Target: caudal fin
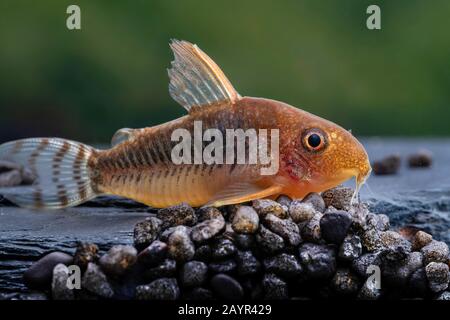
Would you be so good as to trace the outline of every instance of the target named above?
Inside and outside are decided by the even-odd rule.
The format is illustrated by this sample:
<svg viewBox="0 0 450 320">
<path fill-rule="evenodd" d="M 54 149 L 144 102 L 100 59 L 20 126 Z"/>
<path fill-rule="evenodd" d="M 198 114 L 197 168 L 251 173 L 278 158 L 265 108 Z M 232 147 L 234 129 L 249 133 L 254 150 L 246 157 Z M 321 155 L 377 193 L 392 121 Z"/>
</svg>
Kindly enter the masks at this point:
<svg viewBox="0 0 450 320">
<path fill-rule="evenodd" d="M 88 164 L 89 159 L 96 149 L 80 143 L 58 138 L 32 138 L 9 142 L 0 145 L 0 160 L 10 161 L 20 165 L 30 170 L 34 177 L 33 185 L 8 188 L 0 188 L 0 194 L 17 205 L 29 208 L 43 208 L 56 209 L 74 206 L 93 198 L 96 194 L 91 184 L 90 171 Z"/>
</svg>

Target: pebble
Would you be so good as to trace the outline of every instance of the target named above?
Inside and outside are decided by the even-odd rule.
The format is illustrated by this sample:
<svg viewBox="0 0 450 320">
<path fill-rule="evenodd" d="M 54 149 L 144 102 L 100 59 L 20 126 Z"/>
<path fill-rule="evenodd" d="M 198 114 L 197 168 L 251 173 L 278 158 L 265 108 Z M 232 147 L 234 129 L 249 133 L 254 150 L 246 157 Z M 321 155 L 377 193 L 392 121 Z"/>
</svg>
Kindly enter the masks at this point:
<svg viewBox="0 0 450 320">
<path fill-rule="evenodd" d="M 350 262 L 354 260 L 359 257 L 362 253 L 362 245 L 360 237 L 356 235 L 347 235 L 341 245 L 339 250 L 338 257 L 343 260 L 346 261 Z"/>
<path fill-rule="evenodd" d="M 256 240 L 257 244 L 262 251 L 268 254 L 272 254 L 277 252 L 283 249 L 285 245 L 284 242 L 283 238 L 276 234 L 271 231 L 263 226 L 260 226 L 259 232 L 258 233 L 256 237 Z"/>
<path fill-rule="evenodd" d="M 212 251 L 210 245 L 206 244 L 204 245 L 198 246 L 195 252 L 194 258 L 195 260 L 199 260 L 205 262 L 209 262 L 211 259 L 212 254 L 211 251 Z"/>
<path fill-rule="evenodd" d="M 198 224 L 192 228 L 191 237 L 193 241 L 197 243 L 201 243 L 206 241 L 216 236 L 222 232 L 225 228 L 225 220 L 221 215 L 221 218 L 217 218 L 206 220 Z"/>
<path fill-rule="evenodd" d="M 224 218 L 220 210 L 214 207 L 202 207 L 197 210 L 198 223 L 206 220 L 217 219 L 221 219 L 223 220 Z"/>
<path fill-rule="evenodd" d="M 278 277 L 274 274 L 269 273 L 264 275 L 262 282 L 262 288 L 264 296 L 264 299 L 269 300 L 281 300 L 288 299 L 289 296 L 287 283 Z"/>
<path fill-rule="evenodd" d="M 413 272 L 408 282 L 408 293 L 412 296 L 426 296 L 429 291 L 430 291 L 427 277 L 426 272 L 424 267 L 423 267 Z"/>
<path fill-rule="evenodd" d="M 322 197 L 325 203 L 326 207 L 332 206 L 338 210 L 349 210 L 351 206 L 351 200 L 354 193 L 353 189 L 345 187 L 341 187 L 339 186 L 328 190 L 322 193 Z"/>
<path fill-rule="evenodd" d="M 163 242 L 167 242 L 171 234 L 176 231 L 179 231 L 187 233 L 189 235 L 191 235 L 192 229 L 191 227 L 187 227 L 182 225 L 179 226 L 171 227 L 167 229 L 166 229 L 160 234 L 159 239 L 159 240 Z"/>
<path fill-rule="evenodd" d="M 281 219 L 273 214 L 269 214 L 265 217 L 264 221 L 267 227 L 273 232 L 277 234 L 283 238 L 289 245 L 296 246 L 301 242 L 301 239 L 298 226 L 292 221 L 288 219 Z"/>
<path fill-rule="evenodd" d="M 195 247 L 187 231 L 182 229 L 178 229 L 172 233 L 169 237 L 167 244 L 168 244 L 168 250 L 169 256 L 176 260 L 176 261 L 183 262 L 191 260 L 194 256 L 195 252 Z"/>
<path fill-rule="evenodd" d="M 227 300 L 241 300 L 244 296 L 244 291 L 240 283 L 236 280 L 230 276 L 225 274 L 216 274 L 211 280 L 211 286 L 213 290 L 217 295 L 220 298 Z"/>
<path fill-rule="evenodd" d="M 362 234 L 361 239 L 364 251 L 373 252 L 383 249 L 383 245 L 381 242 L 381 232 L 375 229 L 369 229 Z"/>
<path fill-rule="evenodd" d="M 150 245 L 153 241 L 157 239 L 162 229 L 162 221 L 155 217 L 150 217 L 145 220 L 140 222 L 135 225 L 134 230 L 134 245 L 139 251 Z"/>
<path fill-rule="evenodd" d="M 286 210 L 284 209 L 282 205 L 275 201 L 268 199 L 258 199 L 260 200 L 255 200 L 252 202 L 252 206 L 261 217 L 263 217 L 269 214 L 271 214 L 279 218 L 283 219 L 287 218 L 288 215 Z"/>
<path fill-rule="evenodd" d="M 447 263 L 448 261 L 449 253 L 449 249 L 446 243 L 434 240 L 432 240 L 432 241 L 421 249 L 421 251 L 424 256 L 424 264 L 426 265 L 431 262 L 440 262 Z"/>
<path fill-rule="evenodd" d="M 251 251 L 238 251 L 237 256 L 236 254 L 237 271 L 238 275 L 243 276 L 247 276 L 257 274 L 261 269 L 261 265 L 259 261 L 258 261 Z"/>
<path fill-rule="evenodd" d="M 333 213 L 324 214 L 320 221 L 320 226 L 322 237 L 326 242 L 337 244 L 337 245 L 341 244 L 346 236 L 349 229 L 352 223 L 352 220 L 350 214 L 344 211 L 337 211 Z"/>
<path fill-rule="evenodd" d="M 390 228 L 390 224 L 389 217 L 386 215 L 382 214 L 378 214 L 368 213 L 366 219 L 366 225 L 367 229 L 374 229 L 380 231 L 385 231 L 389 229 Z"/>
<path fill-rule="evenodd" d="M 213 273 L 231 273 L 235 271 L 237 266 L 237 265 L 235 261 L 231 259 L 227 259 L 222 261 L 209 263 L 209 270 Z"/>
<path fill-rule="evenodd" d="M 412 250 L 417 251 L 421 250 L 424 247 L 430 243 L 433 239 L 431 235 L 423 231 L 419 231 L 417 232 L 416 232 L 412 240 Z"/>
<path fill-rule="evenodd" d="M 121 276 L 136 263 L 137 259 L 137 251 L 134 247 L 125 245 L 116 245 L 111 248 L 107 253 L 100 258 L 99 263 L 105 273 L 112 276 Z"/>
<path fill-rule="evenodd" d="M 181 225 L 192 226 L 197 223 L 197 217 L 193 208 L 186 203 L 182 203 L 178 205 L 165 208 L 159 210 L 157 216 L 161 220 L 163 224 L 163 228 L 166 228 Z"/>
<path fill-rule="evenodd" d="M 348 269 L 347 268 L 343 268 L 337 270 L 331 282 L 331 284 L 336 293 L 343 295 L 349 295 L 354 294 L 358 292 L 360 286 L 360 282 L 359 278 Z"/>
<path fill-rule="evenodd" d="M 96 294 L 98 296 L 105 298 L 111 298 L 114 293 L 112 288 L 107 279 L 106 275 L 102 271 L 99 266 L 93 263 L 89 263 L 85 272 L 82 278 L 81 284 L 82 288 L 87 290 L 92 293 Z"/>
<path fill-rule="evenodd" d="M 40 289 L 50 287 L 52 279 L 54 267 L 59 264 L 69 265 L 73 263 L 73 257 L 65 253 L 61 252 L 53 252 L 46 255 L 34 263 L 25 271 L 24 276 L 24 281 L 26 285 L 30 288 Z"/>
<path fill-rule="evenodd" d="M 292 201 L 292 200 L 289 196 L 285 195 L 281 195 L 277 197 L 276 202 L 277 202 L 281 205 L 287 207 L 288 209 L 290 205 Z"/>
<path fill-rule="evenodd" d="M 431 262 L 425 266 L 425 270 L 426 274 L 429 284 L 429 288 L 434 292 L 438 292 L 443 291 L 447 289 L 450 281 L 449 268 L 447 264 L 439 262 Z"/>
<path fill-rule="evenodd" d="M 408 163 L 409 167 L 414 168 L 427 168 L 431 166 L 432 164 L 432 153 L 426 150 L 422 150 L 414 154 L 410 155 L 408 158 Z"/>
<path fill-rule="evenodd" d="M 211 290 L 205 288 L 199 287 L 198 288 L 194 288 L 191 290 L 185 293 L 184 298 L 184 299 L 192 301 L 199 301 L 212 300 L 213 298 L 213 294 Z"/>
<path fill-rule="evenodd" d="M 77 248 L 75 252 L 73 262 L 74 264 L 79 266 L 83 271 L 87 268 L 88 263 L 92 262 L 95 263 L 98 261 L 99 257 L 98 253 L 99 249 L 97 245 L 92 243 L 80 242 L 77 244 Z"/>
<path fill-rule="evenodd" d="M 69 277 L 69 269 L 63 264 L 57 264 L 53 270 L 53 275 L 51 288 L 52 296 L 53 300 L 74 300 L 74 291 L 67 286 L 67 281 Z"/>
<path fill-rule="evenodd" d="M 150 284 L 137 286 L 136 288 L 136 299 L 141 300 L 175 300 L 179 298 L 180 294 L 180 290 L 178 286 L 177 282 L 175 278 L 163 278 L 152 281 Z"/>
<path fill-rule="evenodd" d="M 335 254 L 334 250 L 330 247 L 326 245 L 315 244 L 311 243 L 304 243 L 299 248 L 299 255 L 300 261 L 305 270 L 307 275 L 314 279 L 325 279 L 331 277 L 334 273 L 336 269 L 336 263 Z"/>
<path fill-rule="evenodd" d="M 372 277 L 368 277 L 362 286 L 358 294 L 357 298 L 361 300 L 377 300 L 381 297 L 382 293 L 381 288 L 377 287 L 376 278 Z"/>
<path fill-rule="evenodd" d="M 256 244 L 256 239 L 255 235 L 243 234 L 235 234 L 233 238 L 234 241 L 237 247 L 242 250 L 249 250 L 254 248 Z"/>
<path fill-rule="evenodd" d="M 176 276 L 177 266 L 177 264 L 175 260 L 171 259 L 165 259 L 162 263 L 155 267 L 150 268 L 144 271 L 144 278 L 149 281 L 151 281 L 158 278 L 167 277 L 167 278 Z"/>
<path fill-rule="evenodd" d="M 232 223 L 232 227 L 235 232 L 243 234 L 251 234 L 255 233 L 258 229 L 259 225 L 259 217 L 256 211 L 252 207 L 248 206 L 241 206 L 234 215 Z"/>
<path fill-rule="evenodd" d="M 407 258 L 400 262 L 382 261 L 381 269 L 384 281 L 393 286 L 401 287 L 405 287 L 408 283 L 409 279 L 414 272 L 423 266 L 423 255 L 419 252 L 411 252 L 407 257 Z"/>
<path fill-rule="evenodd" d="M 273 273 L 282 277 L 290 278 L 299 276 L 303 272 L 302 267 L 297 259 L 294 255 L 287 254 L 282 252 L 281 254 L 271 257 L 264 259 L 263 263 L 264 267 L 267 272 Z"/>
<path fill-rule="evenodd" d="M 405 239 L 398 233 L 394 231 L 384 231 L 380 233 L 380 241 L 382 245 L 385 249 L 384 255 L 385 259 L 396 261 L 404 260 L 411 251 L 411 243 Z"/>
<path fill-rule="evenodd" d="M 167 256 L 168 252 L 168 248 L 167 244 L 158 240 L 154 240 L 149 246 L 139 253 L 138 258 L 139 262 L 146 266 L 152 267 L 157 265 L 161 263 Z"/>
<path fill-rule="evenodd" d="M 303 198 L 302 202 L 312 204 L 312 205 L 317 212 L 324 213 L 326 208 L 326 205 L 324 200 L 320 194 L 316 193 L 310 193 L 304 198 Z"/>
<path fill-rule="evenodd" d="M 310 220 L 315 216 L 317 212 L 314 207 L 312 203 L 305 203 L 301 201 L 297 200 L 293 200 L 289 208 L 289 214 L 292 220 L 296 223 L 300 223 L 305 222 Z"/>
<path fill-rule="evenodd" d="M 400 167 L 401 161 L 400 156 L 396 155 L 391 155 L 379 160 L 378 160 L 372 163 L 372 170 L 375 175 L 392 175 L 397 173 Z"/>
<path fill-rule="evenodd" d="M 380 266 L 381 264 L 381 258 L 380 256 L 381 252 L 377 251 L 379 252 L 367 253 L 366 253 L 355 259 L 352 263 L 352 270 L 356 272 L 359 276 L 364 278 L 368 277 L 367 270 L 370 265 Z"/>
<path fill-rule="evenodd" d="M 231 240 L 224 238 L 220 238 L 213 242 L 211 246 L 211 250 L 212 258 L 216 260 L 224 259 L 227 258 L 231 257 L 237 252 L 237 248 Z"/>
<path fill-rule="evenodd" d="M 450 301 L 450 291 L 446 291 L 442 293 L 435 299 L 437 300 Z"/>
<path fill-rule="evenodd" d="M 0 174 L 0 187 L 12 187 L 20 185 L 22 182 L 22 176 L 19 170 L 13 170 L 1 173 Z"/>
<path fill-rule="evenodd" d="M 323 214 L 321 213 L 316 213 L 311 220 L 309 220 L 306 224 L 301 227 L 301 238 L 305 241 L 311 242 L 318 243 L 322 242 L 322 235 L 320 226 L 320 222 L 322 218 Z M 298 225 L 301 226 L 301 224 Z"/>
<path fill-rule="evenodd" d="M 204 262 L 198 261 L 190 261 L 185 263 L 181 270 L 180 275 L 180 281 L 183 286 L 188 287 L 195 287 L 200 286 L 207 280 L 208 266 Z"/>
</svg>

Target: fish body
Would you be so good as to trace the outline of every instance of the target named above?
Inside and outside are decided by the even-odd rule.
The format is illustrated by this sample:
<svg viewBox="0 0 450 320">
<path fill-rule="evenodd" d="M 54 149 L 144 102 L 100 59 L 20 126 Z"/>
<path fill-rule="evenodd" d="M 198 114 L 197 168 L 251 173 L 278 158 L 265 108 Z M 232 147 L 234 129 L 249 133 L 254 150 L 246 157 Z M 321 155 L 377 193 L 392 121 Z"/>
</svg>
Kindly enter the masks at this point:
<svg viewBox="0 0 450 320">
<path fill-rule="evenodd" d="M 175 59 L 169 72 L 170 82 L 169 90 L 173 98 L 189 111 L 188 115 L 164 124 L 149 128 L 120 130 L 114 137 L 114 146 L 108 150 L 98 150 L 82 144 L 61 139 L 26 139 L 8 143 L 0 146 L 0 159 L 9 159 L 31 168 L 38 180 L 24 195 L 14 191 L 6 192 L 6 197 L 23 206 L 34 207 L 60 208 L 75 205 L 102 194 L 111 194 L 126 197 L 154 207 L 163 207 L 185 202 L 193 206 L 211 205 L 216 206 L 243 202 L 265 197 L 274 197 L 280 194 L 286 194 L 294 198 L 301 198 L 311 192 L 320 192 L 334 186 L 354 176 L 361 185 L 371 171 L 367 155 L 362 145 L 346 130 L 331 122 L 282 102 L 262 98 L 240 97 L 218 66 L 196 46 L 184 41 L 174 41 L 171 46 L 175 54 Z M 225 138 L 229 129 L 254 130 L 258 132 L 278 132 L 276 154 L 277 170 L 269 174 L 262 174 L 262 169 L 270 166 L 259 159 L 252 163 L 208 163 L 204 162 L 174 163 L 173 152 L 179 142 L 173 139 L 173 133 L 181 129 L 195 139 L 199 123 L 203 133 L 209 129 L 217 129 Z M 252 152 L 249 142 L 243 144 L 246 156 Z M 209 144 L 202 140 L 200 147 L 204 148 Z M 276 143 L 271 140 L 268 146 L 273 147 Z M 237 147 L 233 146 L 233 153 L 237 153 Z"/>
</svg>

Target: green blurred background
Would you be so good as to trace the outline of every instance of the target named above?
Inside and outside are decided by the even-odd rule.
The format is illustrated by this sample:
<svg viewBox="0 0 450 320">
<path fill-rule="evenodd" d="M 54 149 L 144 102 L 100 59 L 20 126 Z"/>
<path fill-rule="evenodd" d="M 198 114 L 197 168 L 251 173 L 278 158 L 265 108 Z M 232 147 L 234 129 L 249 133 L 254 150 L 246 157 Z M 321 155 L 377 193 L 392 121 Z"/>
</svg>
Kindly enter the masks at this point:
<svg viewBox="0 0 450 320">
<path fill-rule="evenodd" d="M 173 58 L 167 43 L 172 38 L 184 39 L 196 43 L 218 63 L 241 94 L 277 99 L 302 108 L 352 129 L 356 135 L 425 136 L 450 135 L 450 0 L 382 0 L 232 1 L 169 0 L 151 1 L 100 1 L 86 0 L 40 1 L 0 0 L 0 141 L 32 136 L 58 136 L 94 143 L 108 142 L 115 131 L 122 127 L 144 127 L 167 121 L 184 114 L 184 110 L 171 99 L 167 91 L 168 79 L 166 70 Z M 382 9 L 382 31 L 371 31 L 366 28 L 366 7 L 377 3 Z M 81 7 L 82 31 L 69 31 L 66 27 L 66 7 L 74 3 Z"/>
</svg>

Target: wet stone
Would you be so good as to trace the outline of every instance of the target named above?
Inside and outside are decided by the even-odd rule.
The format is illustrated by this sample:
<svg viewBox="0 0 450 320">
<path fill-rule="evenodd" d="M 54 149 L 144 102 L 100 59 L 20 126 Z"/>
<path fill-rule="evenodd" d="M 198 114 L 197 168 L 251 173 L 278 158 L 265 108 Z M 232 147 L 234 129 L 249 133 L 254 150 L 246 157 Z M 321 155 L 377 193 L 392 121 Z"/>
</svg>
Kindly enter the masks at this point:
<svg viewBox="0 0 450 320">
<path fill-rule="evenodd" d="M 241 206 L 237 211 L 233 218 L 232 225 L 233 230 L 238 233 L 245 234 L 251 234 L 256 232 L 259 226 L 259 216 L 253 208 L 249 206 Z"/>
<path fill-rule="evenodd" d="M 322 242 L 322 235 L 320 226 L 320 222 L 322 218 L 323 214 L 321 213 L 316 213 L 311 220 L 310 220 L 304 224 L 301 228 L 301 238 L 305 241 L 311 242 L 318 243 Z M 301 226 L 301 224 L 298 225 Z"/>
<path fill-rule="evenodd" d="M 176 279 L 172 278 L 162 278 L 154 281 L 149 284 L 145 285 L 138 286 L 136 289 L 136 299 L 141 300 L 175 300 L 179 298 L 180 294 L 180 290 L 177 283 Z"/>
<path fill-rule="evenodd" d="M 251 251 L 239 251 L 236 256 L 237 269 L 237 273 L 241 276 L 247 276 L 255 274 L 259 272 L 261 268 L 261 264 L 260 263 L 256 258 Z"/>
<path fill-rule="evenodd" d="M 278 277 L 274 274 L 269 273 L 264 275 L 262 282 L 263 297 L 267 300 L 281 300 L 288 299 L 289 296 L 287 283 Z"/>
<path fill-rule="evenodd" d="M 409 167 L 414 168 L 427 168 L 431 166 L 432 164 L 432 153 L 426 150 L 422 150 L 414 154 L 410 155 L 408 158 L 408 163 Z"/>
<path fill-rule="evenodd" d="M 352 261 L 357 258 L 362 254 L 362 245 L 360 237 L 356 235 L 348 235 L 341 244 L 338 255 L 339 258 L 345 261 Z"/>
<path fill-rule="evenodd" d="M 429 283 L 429 288 L 434 292 L 438 292 L 443 291 L 447 289 L 450 281 L 449 268 L 447 264 L 439 262 L 430 262 L 425 268 L 426 275 Z"/>
<path fill-rule="evenodd" d="M 275 201 L 267 199 L 258 199 L 260 200 L 255 200 L 251 203 L 253 207 L 261 218 L 269 214 L 271 214 L 282 219 L 288 218 L 287 217 L 287 213 L 285 209 L 284 209 L 282 205 Z"/>
<path fill-rule="evenodd" d="M 182 204 L 166 208 L 160 209 L 157 215 L 159 219 L 163 222 L 163 228 L 171 227 L 181 225 L 191 226 L 195 225 L 197 221 L 197 217 L 193 208 L 186 203 L 182 203 Z"/>
<path fill-rule="evenodd" d="M 95 263 L 98 261 L 99 257 L 98 253 L 99 249 L 97 245 L 92 243 L 78 242 L 76 250 L 74 256 L 73 262 L 74 264 L 79 266 L 83 271 L 87 268 L 88 263 L 92 262 Z"/>
<path fill-rule="evenodd" d="M 276 202 L 277 202 L 281 205 L 287 207 L 288 209 L 290 205 L 292 201 L 292 200 L 289 196 L 285 195 L 281 195 L 277 197 Z"/>
<path fill-rule="evenodd" d="M 145 220 L 140 222 L 135 225 L 134 232 L 134 245 L 139 251 L 150 245 L 153 241 L 157 239 L 162 229 L 162 222 L 159 218 L 151 217 Z"/>
<path fill-rule="evenodd" d="M 337 187 L 326 191 L 322 193 L 322 197 L 325 203 L 326 207 L 332 206 L 338 210 L 346 210 L 350 209 L 351 205 L 351 201 L 354 192 L 353 189 L 345 187 Z"/>
<path fill-rule="evenodd" d="M 242 234 L 235 234 L 233 238 L 234 242 L 239 249 L 244 250 L 249 250 L 254 248 L 256 244 L 256 239 L 254 235 Z"/>
<path fill-rule="evenodd" d="M 167 244 L 158 240 L 154 240 L 149 246 L 139 253 L 138 257 L 138 261 L 144 265 L 150 267 L 155 266 L 161 263 L 167 256 L 168 252 L 168 248 Z"/>
<path fill-rule="evenodd" d="M 231 240 L 225 238 L 221 238 L 214 241 L 214 242 L 211 247 L 212 251 L 211 251 L 213 259 L 218 260 L 227 258 L 231 257 L 237 252 L 237 248 Z"/>
<path fill-rule="evenodd" d="M 379 160 L 378 160 L 372 163 L 372 170 L 375 175 L 389 175 L 396 174 L 398 171 L 400 167 L 401 161 L 400 156 L 396 155 L 391 155 Z"/>
<path fill-rule="evenodd" d="M 381 258 L 380 256 L 381 252 L 375 252 L 373 253 L 366 253 L 355 259 L 352 263 L 352 268 L 358 275 L 362 277 L 366 277 L 368 276 L 367 271 L 370 265 L 380 266 L 381 264 Z"/>
<path fill-rule="evenodd" d="M 346 236 L 349 229 L 352 223 L 352 220 L 350 214 L 344 211 L 337 211 L 333 213 L 324 214 L 320 221 L 320 226 L 322 237 L 326 242 L 337 244 L 341 244 Z"/>
<path fill-rule="evenodd" d="M 206 241 L 216 236 L 222 232 L 225 227 L 225 221 L 222 216 L 221 217 L 212 219 L 206 220 L 196 225 L 192 228 L 191 237 L 193 241 L 197 243 L 201 243 Z"/>
<path fill-rule="evenodd" d="M 181 270 L 180 275 L 180 281 L 183 286 L 188 287 L 195 287 L 200 286 L 206 281 L 208 270 L 208 266 L 204 263 L 200 261 L 190 261 L 185 263 Z"/>
<path fill-rule="evenodd" d="M 266 271 L 286 278 L 299 276 L 302 272 L 302 267 L 295 256 L 284 253 L 278 255 L 264 259 L 263 263 Z"/>
<path fill-rule="evenodd" d="M 335 253 L 333 249 L 326 245 L 322 245 L 309 243 L 304 243 L 299 248 L 299 255 L 300 261 L 306 272 L 308 276 L 314 279 L 325 279 L 331 277 L 334 273 L 336 269 L 336 264 Z"/>
<path fill-rule="evenodd" d="M 268 254 L 272 254 L 277 252 L 283 249 L 285 245 L 284 242 L 283 238 L 276 234 L 271 231 L 263 226 L 260 226 L 260 229 L 256 237 L 256 240 L 257 244 L 262 251 Z"/>
<path fill-rule="evenodd" d="M 116 245 L 111 248 L 107 253 L 100 258 L 99 263 L 105 273 L 112 276 L 121 276 L 130 268 L 136 263 L 137 259 L 137 252 L 135 248 L 131 246 L 120 245 Z"/>
<path fill-rule="evenodd" d="M 360 286 L 360 282 L 359 278 L 348 269 L 338 269 L 332 280 L 332 286 L 335 291 L 336 292 L 341 295 L 349 295 L 354 294 L 358 292 Z"/>
<path fill-rule="evenodd" d="M 310 193 L 304 198 L 303 198 L 302 202 L 312 204 L 312 205 L 317 212 L 324 213 L 326 208 L 326 206 L 325 202 L 320 194 L 316 193 Z"/>
<path fill-rule="evenodd" d="M 216 274 L 211 280 L 211 286 L 213 290 L 219 298 L 227 300 L 241 300 L 244 295 L 244 291 L 240 283 L 233 278 L 225 274 Z"/>
<path fill-rule="evenodd" d="M 59 264 L 69 265 L 73 263 L 73 257 L 63 252 L 53 252 L 46 255 L 31 265 L 24 274 L 24 281 L 26 285 L 30 288 L 34 288 L 38 289 L 50 287 L 52 279 L 54 267 Z"/>
<path fill-rule="evenodd" d="M 231 273 L 235 271 L 237 266 L 236 262 L 231 259 L 227 259 L 229 260 L 225 260 L 217 262 L 213 262 L 209 263 L 209 270 L 213 273 Z"/>
<path fill-rule="evenodd" d="M 69 275 L 69 269 L 63 264 L 57 264 L 53 270 L 53 275 L 51 289 L 52 287 L 52 296 L 54 300 L 74 300 L 74 291 L 67 286 Z"/>
<path fill-rule="evenodd" d="M 446 243 L 434 240 L 432 240 L 432 241 L 421 249 L 421 251 L 424 256 L 424 263 L 427 264 L 431 262 L 441 262 L 445 263 L 448 261 L 449 253 L 449 249 Z"/>
<path fill-rule="evenodd" d="M 423 231 L 419 231 L 417 232 L 416 232 L 412 240 L 412 250 L 417 251 L 421 250 L 424 246 L 428 245 L 433 239 L 431 235 Z"/>
<path fill-rule="evenodd" d="M 295 223 L 299 223 L 311 220 L 317 212 L 314 207 L 312 203 L 305 203 L 301 201 L 297 200 L 293 200 L 289 208 L 289 214 L 291 218 Z"/>
<path fill-rule="evenodd" d="M 186 230 L 178 229 L 172 233 L 169 237 L 167 244 L 168 244 L 168 250 L 169 256 L 176 260 L 176 261 L 183 262 L 191 260 L 194 256 L 195 252 L 195 248 L 194 244 L 189 236 L 188 232 Z"/>
<path fill-rule="evenodd" d="M 111 298 L 114 293 L 112 288 L 107 279 L 106 275 L 102 271 L 99 266 L 93 263 L 89 263 L 85 272 L 82 278 L 81 287 L 96 295 L 105 298 Z"/>
<path fill-rule="evenodd" d="M 283 238 L 289 245 L 296 246 L 301 242 L 301 239 L 298 226 L 292 221 L 288 219 L 281 219 L 269 213 L 265 218 L 264 222 L 267 227 L 273 232 L 277 234 Z"/>
<path fill-rule="evenodd" d="M 151 281 L 158 278 L 168 277 L 172 277 L 176 276 L 177 266 L 176 261 L 172 259 L 165 259 L 162 263 L 155 267 L 150 268 L 144 271 L 144 278 L 149 281 Z"/>
</svg>

